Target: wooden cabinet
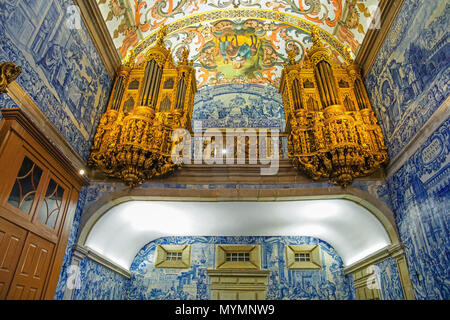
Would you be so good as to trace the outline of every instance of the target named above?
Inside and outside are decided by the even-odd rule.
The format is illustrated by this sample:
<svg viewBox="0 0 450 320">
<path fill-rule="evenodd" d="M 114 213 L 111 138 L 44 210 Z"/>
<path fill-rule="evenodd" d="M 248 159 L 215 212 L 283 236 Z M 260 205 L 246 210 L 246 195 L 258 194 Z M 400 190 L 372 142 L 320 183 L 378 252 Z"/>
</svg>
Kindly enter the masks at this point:
<svg viewBox="0 0 450 320">
<path fill-rule="evenodd" d="M 36 125 L 19 109 L 2 110 L 3 117 L 0 127 L 0 266 L 0 299 L 53 299 L 57 284 L 79 194 L 82 186 L 87 184 L 86 178 L 78 175 L 77 171 L 58 149 L 44 136 Z"/>
<path fill-rule="evenodd" d="M 0 299 L 5 299 L 7 295 L 9 287 L 15 272 L 25 240 L 27 232 L 23 229 L 9 222 L 4 219 L 0 218 Z"/>
</svg>

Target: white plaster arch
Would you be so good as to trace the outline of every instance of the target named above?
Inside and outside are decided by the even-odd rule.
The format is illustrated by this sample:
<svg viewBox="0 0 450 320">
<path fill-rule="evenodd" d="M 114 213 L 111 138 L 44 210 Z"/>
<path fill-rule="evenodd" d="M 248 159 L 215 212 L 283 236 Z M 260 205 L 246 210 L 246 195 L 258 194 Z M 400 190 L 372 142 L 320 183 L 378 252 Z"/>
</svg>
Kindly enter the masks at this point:
<svg viewBox="0 0 450 320">
<path fill-rule="evenodd" d="M 276 199 L 248 198 L 244 201 L 234 198 L 226 199 L 190 198 L 130 196 L 106 202 L 91 213 L 82 223 L 82 229 L 78 243 L 94 250 L 118 265 L 128 270 L 136 254 L 147 243 L 158 238 L 168 236 L 231 236 L 235 235 L 246 236 L 312 236 L 325 241 L 334 247 L 343 260 L 344 266 L 348 266 L 390 245 L 398 243 L 398 239 L 392 219 L 368 201 L 352 195 L 280 197 Z"/>
</svg>

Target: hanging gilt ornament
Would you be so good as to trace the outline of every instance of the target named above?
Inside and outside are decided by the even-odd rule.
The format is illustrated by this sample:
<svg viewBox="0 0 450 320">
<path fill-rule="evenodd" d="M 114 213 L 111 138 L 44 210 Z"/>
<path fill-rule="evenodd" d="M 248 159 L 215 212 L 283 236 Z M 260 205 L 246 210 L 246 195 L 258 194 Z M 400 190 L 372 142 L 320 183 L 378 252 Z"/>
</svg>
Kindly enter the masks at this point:
<svg viewBox="0 0 450 320">
<path fill-rule="evenodd" d="M 305 173 L 315 180 L 330 179 L 333 183 L 344 187 L 352 183 L 355 178 L 368 175 L 374 172 L 389 161 L 383 135 L 375 117 L 362 80 L 360 68 L 349 59 L 349 64 L 338 65 L 333 62 L 331 50 L 323 45 L 320 36 L 320 29 L 315 26 L 311 31 L 313 46 L 308 52 L 302 65 L 295 63 L 294 50 L 288 51 L 290 64 L 285 66 L 282 73 L 280 91 L 282 95 L 287 124 L 289 156 L 296 168 Z"/>
<path fill-rule="evenodd" d="M 189 52 L 183 52 L 183 59 L 177 67 L 174 63 L 170 51 L 163 45 L 167 27 L 163 26 L 158 33 L 158 38 L 155 45 L 147 50 L 144 63 L 135 66 L 135 58 L 133 50 L 128 54 L 123 65 L 119 68 L 113 89 L 106 112 L 102 116 L 95 137 L 88 164 L 103 171 L 107 176 L 121 179 L 129 186 L 134 187 L 153 177 L 160 177 L 172 173 L 178 166 L 171 161 L 171 151 L 174 143 L 171 139 L 173 130 L 182 128 L 190 130 L 191 120 L 194 98 L 196 91 L 195 71 L 187 59 Z"/>
</svg>

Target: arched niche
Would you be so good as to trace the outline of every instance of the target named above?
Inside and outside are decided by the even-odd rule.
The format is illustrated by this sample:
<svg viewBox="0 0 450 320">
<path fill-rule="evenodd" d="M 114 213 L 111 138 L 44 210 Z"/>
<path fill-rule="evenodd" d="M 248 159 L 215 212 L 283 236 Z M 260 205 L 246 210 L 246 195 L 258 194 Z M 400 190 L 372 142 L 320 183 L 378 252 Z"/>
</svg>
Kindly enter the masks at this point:
<svg viewBox="0 0 450 320">
<path fill-rule="evenodd" d="M 105 195 L 89 207 L 82 217 L 78 245 L 85 246 L 95 251 L 127 270 L 137 252 L 147 243 L 160 237 L 177 235 L 190 236 L 236 235 L 245 236 L 312 236 L 328 242 L 334 247 L 342 258 L 345 266 L 353 264 L 388 246 L 399 243 L 392 213 L 384 203 L 365 192 L 355 188 L 347 188 L 344 192 L 339 188 L 274 189 L 267 190 L 249 189 L 242 195 L 239 189 L 227 190 L 222 193 L 218 190 L 162 189 L 149 189 L 123 190 Z"/>
</svg>

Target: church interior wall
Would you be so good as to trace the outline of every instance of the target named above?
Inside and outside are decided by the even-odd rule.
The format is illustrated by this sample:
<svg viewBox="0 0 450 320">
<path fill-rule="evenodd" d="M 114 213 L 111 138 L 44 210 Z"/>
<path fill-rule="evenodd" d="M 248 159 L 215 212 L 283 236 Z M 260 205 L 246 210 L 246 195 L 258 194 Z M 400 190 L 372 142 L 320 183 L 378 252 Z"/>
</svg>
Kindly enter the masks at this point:
<svg viewBox="0 0 450 320">
<path fill-rule="evenodd" d="M 375 112 L 383 130 L 391 160 L 401 154 L 407 144 L 411 142 L 418 131 L 439 108 L 445 108 L 448 90 L 450 62 L 449 58 L 450 48 L 447 29 L 447 23 L 450 12 L 450 7 L 442 1 L 425 1 L 413 0 L 405 3 L 394 23 L 366 81 L 366 85 Z M 444 122 L 428 139 L 400 168 L 386 179 L 392 206 L 401 241 L 404 243 L 409 270 L 417 299 L 449 299 L 448 270 L 449 245 L 448 210 L 450 205 L 449 198 L 449 120 L 444 118 Z"/>
<path fill-rule="evenodd" d="M 27 1 L 1 1 L 0 6 L 0 61 L 12 61 L 22 68 L 22 74 L 17 78 L 17 82 L 31 97 L 74 149 L 86 161 L 95 131 L 101 115 L 106 106 L 111 88 L 112 82 L 90 37 L 80 17 L 74 15 L 70 9 L 73 4 L 72 0 L 31 0 Z M 0 101 L 0 107 L 14 107 L 17 105 L 4 95 Z"/>
<path fill-rule="evenodd" d="M 99 119 L 109 97 L 112 82 L 81 20 L 81 29 L 70 29 L 64 22 L 68 7 L 74 3 L 70 0 L 31 0 L 0 3 L 0 61 L 13 61 L 24 69 L 17 81 L 32 98 L 75 150 L 86 160 Z M 318 241 L 328 254 L 323 271 L 284 271 L 275 275 L 269 297 L 276 299 L 323 298 L 354 299 L 351 276 L 344 276 L 341 261 L 330 246 L 318 239 L 275 237 L 269 239 L 261 237 L 235 239 L 206 237 L 192 238 L 166 238 L 147 244 L 136 257 L 130 280 L 86 258 L 81 263 L 81 288 L 74 291 L 74 299 L 163 299 L 172 287 L 163 289 L 162 283 L 168 283 L 176 287 L 171 298 L 208 298 L 208 289 L 199 290 L 199 283 L 205 283 L 205 269 L 214 265 L 207 252 L 213 252 L 215 244 L 254 241 L 263 244 L 263 252 L 271 252 L 271 258 L 266 257 L 264 267 L 281 270 L 282 258 L 279 248 L 290 242 Z M 385 136 L 391 159 L 396 158 L 419 130 L 447 99 L 450 61 L 447 28 L 450 7 L 440 0 L 427 1 L 413 0 L 405 3 L 390 32 L 366 81 L 367 90 Z M 363 190 L 384 202 L 394 213 L 400 238 L 405 245 L 406 258 L 417 299 L 448 299 L 450 295 L 448 282 L 449 246 L 448 213 L 450 194 L 449 120 L 446 120 L 400 168 L 385 179 L 367 179 L 354 181 L 353 187 Z M 213 114 L 202 113 L 202 109 L 214 100 L 204 88 L 197 102 L 198 110 L 194 112 L 194 120 L 206 120 L 208 127 L 244 126 L 282 128 L 284 124 L 279 108 L 280 100 L 274 95 L 272 108 L 266 108 L 260 119 L 247 112 L 248 108 L 236 108 L 226 96 L 220 98 L 225 108 L 234 111 L 225 115 L 219 110 Z M 122 183 L 94 181 L 81 192 L 68 244 L 55 299 L 63 298 L 73 254 L 73 246 L 77 241 L 82 214 L 105 194 L 126 189 Z M 189 271 L 169 274 L 151 267 L 155 244 L 178 243 L 186 240 L 193 245 L 195 263 Z M 157 183 L 146 183 L 138 188 L 221 189 L 330 188 L 332 184 L 325 182 L 263 185 L 251 184 L 168 184 L 161 181 Z M 380 276 L 382 299 L 404 299 L 395 259 L 390 258 L 377 264 Z M 16 103 L 6 95 L 0 95 L 0 108 L 17 107 Z M 302 286 L 295 292 L 298 283 L 305 284 L 308 277 L 314 282 L 314 292 L 305 293 Z M 235 88 L 248 103 L 262 103 L 253 101 L 248 87 Z M 147 275 L 155 276 L 151 282 Z"/>
<path fill-rule="evenodd" d="M 448 210 L 450 206 L 450 159 L 448 145 L 450 134 L 450 120 L 447 120 L 408 161 L 395 173 L 387 179 L 394 209 L 395 218 L 401 241 L 405 244 L 405 250 L 412 281 L 417 299 L 449 299 L 450 295 L 448 280 L 448 274 L 450 238 L 448 215 Z"/>
<path fill-rule="evenodd" d="M 450 60 L 450 46 L 447 29 L 447 23 L 450 12 L 450 7 L 444 2 L 436 0 L 431 1 L 411 0 L 404 4 L 391 29 L 365 82 L 369 97 L 384 134 L 391 160 L 397 156 L 437 109 L 444 103 L 448 96 Z"/>
</svg>

